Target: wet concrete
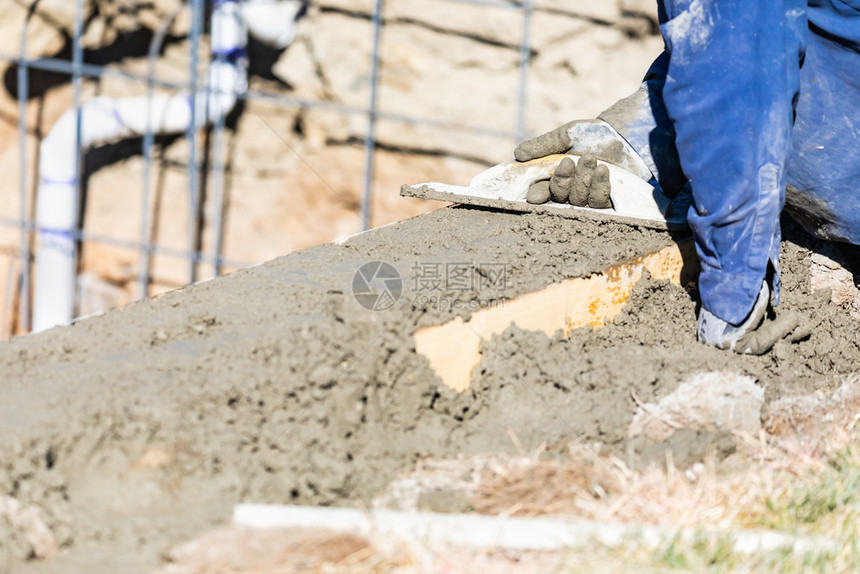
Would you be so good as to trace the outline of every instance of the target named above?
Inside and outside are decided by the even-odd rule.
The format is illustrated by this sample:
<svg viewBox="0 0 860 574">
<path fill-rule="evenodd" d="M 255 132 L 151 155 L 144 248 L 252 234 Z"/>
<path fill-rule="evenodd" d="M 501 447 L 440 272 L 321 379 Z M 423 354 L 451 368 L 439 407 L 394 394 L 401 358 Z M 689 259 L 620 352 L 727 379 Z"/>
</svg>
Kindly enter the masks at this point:
<svg viewBox="0 0 860 574">
<path fill-rule="evenodd" d="M 368 500 L 420 456 L 449 456 L 458 452 L 515 451 L 511 431 L 525 449 L 560 440 L 602 441 L 612 448 L 626 449 L 625 432 L 636 409 L 629 391 L 650 402 L 672 391 L 689 373 L 730 368 L 754 377 L 765 386 L 767 400 L 833 384 L 842 374 L 860 370 L 860 327 L 847 313 L 808 293 L 808 251 L 785 243 L 785 305 L 821 320 L 821 328 L 797 345 L 781 345 L 767 357 L 738 357 L 695 342 L 695 302 L 683 288 L 645 280 L 618 321 L 601 331 L 577 330 L 566 340 L 512 328 L 487 342 L 470 391 L 459 395 L 443 386 L 415 350 L 412 335 L 417 327 L 441 323 L 478 308 L 660 249 L 672 241 L 666 232 L 533 214 L 515 214 L 470 208 L 447 208 L 333 245 L 321 246 L 95 318 L 0 346 L 0 491 L 39 508 L 69 554 L 54 564 L 20 567 L 20 571 L 92 572 L 95 563 L 107 571 L 144 572 L 157 563 L 164 549 L 228 517 L 235 502 L 346 505 Z M 384 311 L 368 311 L 352 295 L 357 270 L 370 261 L 390 262 L 402 276 L 400 297 Z M 25 547 L 11 536 L 11 550 L 20 559 Z"/>
</svg>

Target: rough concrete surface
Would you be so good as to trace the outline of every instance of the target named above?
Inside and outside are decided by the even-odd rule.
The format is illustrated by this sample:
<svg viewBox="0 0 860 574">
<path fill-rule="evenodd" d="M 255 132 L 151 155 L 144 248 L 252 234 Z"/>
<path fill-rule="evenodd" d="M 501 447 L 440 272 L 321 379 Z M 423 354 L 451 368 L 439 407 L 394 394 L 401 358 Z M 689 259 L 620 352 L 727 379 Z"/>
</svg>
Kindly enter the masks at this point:
<svg viewBox="0 0 860 574">
<path fill-rule="evenodd" d="M 563 278 L 586 275 L 617 262 L 657 250 L 672 241 L 668 233 L 540 215 L 493 212 L 472 208 L 446 208 L 353 238 L 342 245 L 323 245 L 44 334 L 17 339 L 0 347 L 0 494 L 39 509 L 65 555 L 52 562 L 21 564 L 31 549 L 0 521 L 0 553 L 9 554 L 17 572 L 144 572 L 154 569 L 166 548 L 226 519 L 238 501 L 330 505 L 365 504 L 419 457 L 517 450 L 512 434 L 524 450 L 562 440 L 601 441 L 610 448 L 627 448 L 626 432 L 637 409 L 631 390 L 644 402 L 657 403 L 693 373 L 721 370 L 738 371 L 763 385 L 766 402 L 815 388 L 838 386 L 841 376 L 860 370 L 860 325 L 848 312 L 809 292 L 809 251 L 790 242 L 784 243 L 784 304 L 820 324 L 806 341 L 781 345 L 765 357 L 739 357 L 697 344 L 694 332 L 695 301 L 683 288 L 643 279 L 621 316 L 604 330 L 574 330 L 568 340 L 511 328 L 486 343 L 469 391 L 459 395 L 442 386 L 413 346 L 414 329 L 469 314 L 470 302 L 482 304 L 534 291 Z M 399 270 L 404 284 L 399 300 L 387 311 L 368 311 L 358 304 L 350 292 L 357 269 L 374 259 L 389 262 Z M 468 265 L 478 271 L 491 264 L 505 265 L 504 283 L 443 286 L 442 291 L 424 291 L 427 266 Z"/>
</svg>

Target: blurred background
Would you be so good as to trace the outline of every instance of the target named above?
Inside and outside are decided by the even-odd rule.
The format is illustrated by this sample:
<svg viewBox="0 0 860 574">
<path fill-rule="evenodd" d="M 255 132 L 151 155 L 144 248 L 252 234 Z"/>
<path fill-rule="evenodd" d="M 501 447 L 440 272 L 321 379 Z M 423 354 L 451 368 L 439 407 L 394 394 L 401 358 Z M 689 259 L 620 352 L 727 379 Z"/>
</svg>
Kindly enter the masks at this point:
<svg viewBox="0 0 860 574">
<path fill-rule="evenodd" d="M 432 180 L 465 185 L 480 170 L 511 158 L 516 142 L 574 119 L 592 117 L 633 90 L 662 46 L 652 0 L 328 0 L 5 0 L 0 20 L 0 340 L 98 312 L 308 247 L 422 213 L 440 205 L 399 197 L 400 185 Z"/>
</svg>

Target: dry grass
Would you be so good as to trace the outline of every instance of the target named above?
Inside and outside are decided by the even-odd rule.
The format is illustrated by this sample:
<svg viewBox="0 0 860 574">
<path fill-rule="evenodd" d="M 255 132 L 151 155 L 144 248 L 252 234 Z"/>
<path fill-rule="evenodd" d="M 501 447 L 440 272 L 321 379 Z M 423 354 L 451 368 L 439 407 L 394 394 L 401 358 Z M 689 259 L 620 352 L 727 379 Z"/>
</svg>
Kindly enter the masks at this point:
<svg viewBox="0 0 860 574">
<path fill-rule="evenodd" d="M 274 574 L 299 572 L 376 574 L 380 572 L 450 574 L 470 572 L 654 572 L 683 571 L 742 572 L 855 572 L 860 559 L 860 387 L 855 377 L 834 392 L 780 401 L 768 407 L 759 436 L 737 435 L 737 450 L 730 458 L 720 461 L 713 455 L 687 469 L 675 466 L 670 452 L 663 463 L 635 472 L 615 457 L 601 455 L 595 446 L 571 445 L 564 454 L 550 457 L 542 449 L 528 456 L 462 456 L 451 460 L 424 460 L 414 472 L 394 483 L 378 505 L 421 510 L 427 493 L 455 493 L 479 513 L 525 517 L 550 515 L 581 518 L 601 522 L 648 524 L 691 528 L 703 533 L 695 541 L 668 540 L 657 550 L 631 543 L 621 548 L 590 547 L 552 553 L 514 553 L 429 546 L 414 540 L 387 551 L 361 538 L 321 533 L 220 531 L 174 551 L 173 562 L 157 574 L 212 574 L 224 572 Z M 743 556 L 734 552 L 732 534 L 744 529 L 772 529 L 835 540 L 838 550 L 798 554 L 786 551 Z"/>
<path fill-rule="evenodd" d="M 716 456 L 707 456 L 703 461 L 688 468 L 676 467 L 670 450 L 663 464 L 634 472 L 617 458 L 598 455 L 594 447 L 570 445 L 566 456 L 560 459 L 548 459 L 537 453 L 531 457 L 488 464 L 484 461 L 465 470 L 473 473 L 477 466 L 480 479 L 470 485 L 470 499 L 476 511 L 486 514 L 521 516 L 564 515 L 599 521 L 691 527 L 740 528 L 765 525 L 768 505 L 802 480 L 820 478 L 840 460 L 852 460 L 857 443 L 856 427 L 860 418 L 860 383 L 853 377 L 832 393 L 784 400 L 773 404 L 766 413 L 764 428 L 758 436 L 736 434 L 737 452 L 729 458 L 718 462 Z"/>
<path fill-rule="evenodd" d="M 395 549 L 379 550 L 364 538 L 322 531 L 278 530 L 255 530 L 240 528 L 222 528 L 176 548 L 170 555 L 171 562 L 153 574 L 377 574 L 386 573 L 409 574 L 462 574 L 474 572 L 490 572 L 501 574 L 551 572 L 562 566 L 562 557 L 557 553 L 512 553 L 455 548 L 433 549 L 417 542 L 399 544 Z"/>
<path fill-rule="evenodd" d="M 291 530 L 279 529 L 261 530 L 228 527 L 216 530 L 174 549 L 170 554 L 171 563 L 158 570 L 156 574 L 289 574 L 299 572 L 344 572 L 359 568 L 364 572 L 389 572 L 388 566 L 396 562 L 396 558 L 379 556 L 368 541 L 360 537 L 346 534 L 335 534 L 320 530 Z"/>
</svg>

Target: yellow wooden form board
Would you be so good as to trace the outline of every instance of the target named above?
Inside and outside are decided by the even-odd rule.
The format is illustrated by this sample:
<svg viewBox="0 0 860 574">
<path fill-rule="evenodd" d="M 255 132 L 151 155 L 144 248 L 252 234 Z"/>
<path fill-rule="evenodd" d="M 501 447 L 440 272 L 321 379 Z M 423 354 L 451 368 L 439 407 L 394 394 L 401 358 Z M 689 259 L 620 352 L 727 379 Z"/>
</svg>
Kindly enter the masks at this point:
<svg viewBox="0 0 860 574">
<path fill-rule="evenodd" d="M 566 337 L 572 329 L 588 326 L 599 328 L 618 315 L 629 298 L 633 288 L 646 270 L 656 279 L 681 284 L 682 274 L 691 271 L 684 265 L 693 259 L 692 242 L 678 243 L 625 264 L 616 265 L 587 277 L 569 279 L 541 290 L 506 301 L 504 305 L 475 312 L 466 323 L 460 316 L 442 325 L 420 328 L 414 335 L 417 352 L 425 356 L 435 372 L 447 386 L 459 392 L 468 390 L 472 372 L 481 360 L 480 345 L 495 335 L 500 334 L 513 324 L 525 330 L 538 331 L 551 335 L 562 329 Z"/>
</svg>

